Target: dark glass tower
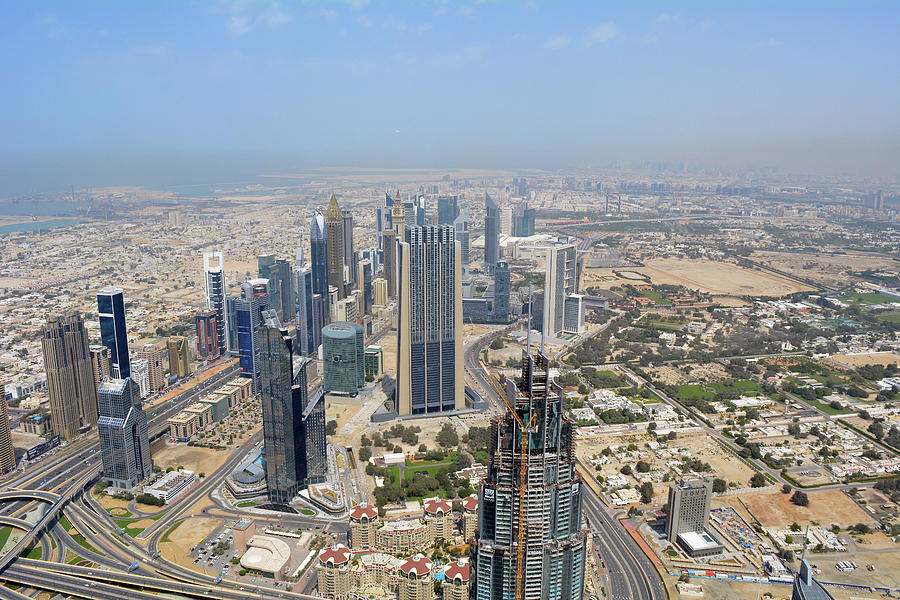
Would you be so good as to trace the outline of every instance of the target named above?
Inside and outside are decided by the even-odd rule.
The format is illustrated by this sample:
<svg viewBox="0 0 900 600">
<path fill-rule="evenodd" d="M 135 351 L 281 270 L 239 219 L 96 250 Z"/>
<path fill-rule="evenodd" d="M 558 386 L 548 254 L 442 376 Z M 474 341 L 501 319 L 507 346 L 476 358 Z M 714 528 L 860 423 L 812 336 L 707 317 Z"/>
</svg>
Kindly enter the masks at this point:
<svg viewBox="0 0 900 600">
<path fill-rule="evenodd" d="M 356 264 L 357 260 L 353 235 L 354 221 L 352 211 L 343 210 L 342 215 L 343 223 L 342 227 L 343 239 L 343 248 L 344 264 L 347 271 L 347 283 L 352 286 L 357 284 L 357 273 Z"/>
<path fill-rule="evenodd" d="M 268 281 L 264 279 L 253 279 L 241 285 L 241 297 L 234 300 L 235 314 L 235 324 L 241 373 L 242 377 L 250 378 L 253 382 L 253 391 L 258 393 L 260 388 L 259 369 L 259 346 L 258 331 L 262 318 L 262 312 L 270 309 L 270 299 L 268 293 Z"/>
<path fill-rule="evenodd" d="M 479 497 L 479 523 L 472 549 L 473 567 L 471 598 L 479 600 L 541 600 L 549 598 L 560 600 L 581 600 L 583 591 L 587 534 L 582 523 L 582 482 L 575 469 L 572 423 L 563 415 L 563 394 L 561 388 L 549 381 L 547 356 L 540 354 L 534 357 L 524 354 L 521 379 L 507 381 L 506 400 L 509 412 L 493 421 L 491 428 L 491 460 L 487 476 L 482 482 Z"/>
<path fill-rule="evenodd" d="M 125 311 L 123 290 L 115 287 L 106 287 L 99 291 L 97 297 L 102 344 L 109 349 L 111 368 L 113 373 L 116 377 L 124 379 L 130 376 L 130 361 L 125 316 Z"/>
<path fill-rule="evenodd" d="M 310 230 L 310 243 L 311 265 L 313 284 L 313 293 L 321 296 L 325 315 L 329 314 L 329 289 L 328 258 L 326 236 L 326 224 L 324 215 L 317 211 L 313 217 Z"/>
<path fill-rule="evenodd" d="M 499 261 L 496 267 L 494 277 L 494 294 L 492 310 L 492 316 L 494 320 L 505 322 L 509 321 L 510 283 L 510 270 L 507 262 L 503 261 Z"/>
<path fill-rule="evenodd" d="M 488 274 L 493 274 L 496 263 L 499 261 L 499 228 L 500 222 L 499 207 L 495 201 L 485 192 L 485 233 L 484 262 L 485 268 Z"/>
<path fill-rule="evenodd" d="M 345 298 L 347 293 L 344 273 L 346 264 L 344 250 L 345 241 L 344 232 L 344 216 L 333 193 L 325 217 L 325 231 L 328 281 L 328 285 L 337 289 L 337 300 Z"/>
<path fill-rule="evenodd" d="M 112 379 L 105 376 L 98 391 L 98 403 L 99 413 L 98 426 L 104 479 L 109 480 L 115 488 L 132 489 L 152 474 L 152 465 L 150 452 L 146 417 L 141 409 L 141 400 L 137 384 L 129 378 L 121 379 Z"/>
<path fill-rule="evenodd" d="M 458 198 L 455 194 L 450 196 L 438 196 L 438 225 L 452 225 L 459 215 L 458 202 Z"/>
<path fill-rule="evenodd" d="M 295 317 L 297 345 L 300 354 L 304 356 L 310 355 L 317 348 L 315 332 L 315 316 L 312 271 L 308 268 L 296 271 L 297 310 Z"/>
<path fill-rule="evenodd" d="M 374 301 L 372 281 L 373 279 L 373 267 L 371 259 L 365 259 L 358 262 L 358 269 L 357 284 L 358 288 L 362 293 L 362 302 L 360 308 L 360 312 L 367 315 L 371 314 Z"/>
<path fill-rule="evenodd" d="M 226 312 L 226 299 L 225 295 L 226 285 L 224 267 L 224 254 L 220 252 L 211 252 L 203 254 L 207 304 L 207 308 L 215 312 L 216 326 L 216 342 L 219 355 L 224 355 L 228 348 L 227 337 L 228 339 Z"/>
<path fill-rule="evenodd" d="M 259 278 L 269 280 L 270 307 L 276 311 L 280 319 L 289 319 L 294 313 L 294 302 L 290 262 L 284 259 L 275 259 L 273 255 L 259 255 L 258 260 L 258 268 Z"/>
</svg>

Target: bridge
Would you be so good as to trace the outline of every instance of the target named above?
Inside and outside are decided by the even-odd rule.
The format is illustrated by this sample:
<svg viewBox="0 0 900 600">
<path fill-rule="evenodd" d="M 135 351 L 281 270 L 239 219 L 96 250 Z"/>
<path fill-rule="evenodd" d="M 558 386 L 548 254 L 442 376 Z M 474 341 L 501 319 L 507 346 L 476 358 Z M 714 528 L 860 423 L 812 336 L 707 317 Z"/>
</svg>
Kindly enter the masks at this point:
<svg viewBox="0 0 900 600">
<path fill-rule="evenodd" d="M 61 496 L 55 492 L 42 490 L 32 490 L 10 489 L 0 493 L 0 503 L 18 501 L 40 501 L 52 504 L 60 500 Z"/>
</svg>

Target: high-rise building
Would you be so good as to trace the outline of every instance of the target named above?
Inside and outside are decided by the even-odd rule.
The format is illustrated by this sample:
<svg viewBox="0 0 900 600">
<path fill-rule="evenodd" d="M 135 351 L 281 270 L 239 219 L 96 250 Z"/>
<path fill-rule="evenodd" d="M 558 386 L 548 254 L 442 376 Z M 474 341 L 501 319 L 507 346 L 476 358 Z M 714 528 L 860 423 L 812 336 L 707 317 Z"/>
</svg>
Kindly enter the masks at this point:
<svg viewBox="0 0 900 600">
<path fill-rule="evenodd" d="M 8 407 L 2 380 L 0 380 L 0 474 L 4 473 L 13 469 L 16 465 L 14 449 L 12 442 L 10 423 L 8 413 Z"/>
<path fill-rule="evenodd" d="M 547 248 L 546 267 L 543 302 L 542 331 L 547 338 L 555 338 L 565 331 L 566 318 L 565 320 L 566 298 L 570 295 L 576 293 L 576 248 L 574 244 L 564 243 L 555 243 Z"/>
<path fill-rule="evenodd" d="M 234 301 L 236 316 L 236 329 L 241 376 L 253 380 L 253 392 L 257 394 L 260 390 L 259 361 L 259 347 L 258 331 L 262 322 L 262 312 L 270 309 L 270 301 L 268 293 L 268 281 L 263 279 L 255 279 L 241 284 L 241 297 Z"/>
<path fill-rule="evenodd" d="M 316 296 L 313 290 L 313 283 L 312 270 L 308 268 L 302 268 L 295 271 L 295 286 L 297 297 L 296 304 L 297 308 L 295 320 L 297 344 L 297 349 L 301 355 L 308 356 L 314 352 L 319 345 L 317 331 L 321 332 L 321 325 L 317 326 L 315 300 Z"/>
<path fill-rule="evenodd" d="M 183 336 L 170 336 L 167 341 L 167 345 L 169 365 L 169 370 L 171 375 L 176 375 L 180 378 L 187 377 L 191 372 L 189 351 L 187 338 Z"/>
<path fill-rule="evenodd" d="M 145 398 L 151 393 L 150 386 L 148 361 L 145 359 L 135 358 L 131 363 L 132 374 L 131 376 L 138 388 L 141 400 Z"/>
<path fill-rule="evenodd" d="M 166 384 L 163 363 L 163 350 L 155 344 L 146 344 L 135 351 L 135 358 L 146 359 L 148 366 L 148 371 L 149 383 L 151 392 L 157 391 L 163 389 Z"/>
<path fill-rule="evenodd" d="M 324 215 L 316 210 L 311 222 L 310 239 L 311 267 L 313 282 L 313 293 L 320 295 L 324 304 L 323 308 L 326 320 L 330 307 L 328 257 L 326 234 L 326 224 Z"/>
<path fill-rule="evenodd" d="M 500 233 L 504 235 L 511 236 L 513 233 L 513 207 L 505 206 L 500 208 Z"/>
<path fill-rule="evenodd" d="M 437 225 L 453 225 L 454 221 L 459 215 L 458 200 L 458 196 L 454 195 L 448 196 L 438 196 L 438 214 Z"/>
<path fill-rule="evenodd" d="M 322 331 L 323 342 L 322 349 L 324 380 L 324 389 L 326 393 L 335 393 L 356 396 L 359 390 L 365 386 L 364 337 L 364 331 L 362 326 L 356 323 L 346 322 L 334 322 L 325 326 Z"/>
<path fill-rule="evenodd" d="M 89 343 L 82 315 L 75 310 L 61 316 L 49 318 L 43 328 L 41 341 L 51 414 L 54 433 L 65 439 L 71 439 L 77 435 L 80 429 L 92 426 L 97 422 L 97 393 L 94 384 L 94 376 Z"/>
<path fill-rule="evenodd" d="M 105 346 L 99 345 L 90 346 L 91 363 L 93 374 L 94 390 L 98 389 L 103 377 L 110 375 L 111 371 L 109 356 L 109 350 Z"/>
<path fill-rule="evenodd" d="M 345 282 L 351 287 L 357 284 L 357 278 L 356 263 L 357 259 L 354 244 L 353 232 L 354 222 L 352 212 L 347 210 L 342 211 L 343 225 L 343 251 L 345 271 Z"/>
<path fill-rule="evenodd" d="M 383 232 L 383 260 L 384 264 L 383 271 L 384 278 L 387 284 L 387 290 L 388 298 L 396 298 L 398 276 L 397 237 L 394 231 L 390 230 Z"/>
<path fill-rule="evenodd" d="M 509 321 L 510 310 L 509 306 L 510 302 L 510 272 L 508 263 L 505 261 L 499 261 L 495 270 L 494 279 L 494 295 L 492 307 L 492 316 L 494 320 L 505 322 Z"/>
<path fill-rule="evenodd" d="M 116 488 L 131 489 L 152 474 L 152 466 L 148 436 L 147 421 L 141 407 L 141 401 L 137 385 L 129 378 L 122 379 L 105 378 L 98 391 L 99 420 L 98 424 L 103 471 L 103 478 Z"/>
<path fill-rule="evenodd" d="M 453 228 L 448 226 L 414 227 L 406 231 L 406 240 L 399 245 L 400 268 L 397 385 L 397 411 L 402 415 L 431 413 L 464 408 L 462 299 L 459 245 L 455 241 Z"/>
<path fill-rule="evenodd" d="M 340 321 L 355 322 L 359 316 L 359 304 L 357 300 L 354 296 L 350 296 L 334 303 L 332 308 L 331 321 Z"/>
<path fill-rule="evenodd" d="M 464 271 L 469 263 L 470 249 L 470 233 L 468 227 L 468 211 L 463 211 L 454 221 L 453 225 L 456 239 L 460 244 L 461 248 L 461 264 Z"/>
<path fill-rule="evenodd" d="M 385 306 L 389 303 L 388 288 L 388 281 L 384 278 L 377 278 L 372 281 L 373 287 L 373 304 L 376 306 Z"/>
<path fill-rule="evenodd" d="M 373 274 L 373 269 L 371 261 L 367 258 L 358 262 L 357 273 L 357 284 L 358 288 L 362 293 L 362 304 L 360 308 L 360 313 L 366 315 L 371 314 L 374 301 L 372 284 Z"/>
<path fill-rule="evenodd" d="M 124 294 L 122 289 L 114 287 L 106 287 L 99 291 L 97 297 L 102 344 L 108 348 L 110 352 L 111 371 L 116 378 L 127 378 L 130 374 L 130 362 L 126 324 Z"/>
<path fill-rule="evenodd" d="M 216 311 L 212 310 L 199 311 L 195 316 L 195 326 L 197 338 L 198 356 L 203 359 L 212 360 L 219 356 L 218 332 L 218 324 L 216 315 Z"/>
<path fill-rule="evenodd" d="M 485 193 L 485 211 L 484 264 L 485 269 L 488 274 L 493 274 L 495 266 L 500 257 L 499 242 L 499 205 L 491 198 L 489 194 Z"/>
<path fill-rule="evenodd" d="M 325 231 L 328 275 L 328 284 L 338 290 L 337 300 L 345 298 L 347 293 L 345 277 L 344 236 L 344 223 L 343 214 L 336 200 L 336 196 L 332 193 L 329 205 L 325 215 Z"/>
<path fill-rule="evenodd" d="M 288 320 L 294 315 L 294 298 L 292 286 L 291 266 L 288 260 L 282 259 L 275 259 L 273 255 L 261 255 L 257 257 L 259 278 L 269 280 L 269 290 L 270 306 L 277 312 L 279 319 Z"/>
<path fill-rule="evenodd" d="M 237 309 L 236 302 L 240 296 L 228 295 L 225 301 L 226 310 L 225 308 L 226 320 L 227 348 L 229 352 L 238 352 L 237 320 Z"/>
<path fill-rule="evenodd" d="M 585 320 L 585 313 L 584 296 L 580 294 L 571 294 L 565 297 L 564 319 L 563 332 L 568 333 L 579 334 L 583 332 Z"/>
<path fill-rule="evenodd" d="M 549 358 L 541 354 L 534 356 L 524 354 L 521 379 L 508 378 L 506 386 L 506 401 L 510 409 L 504 416 L 495 418 L 491 426 L 491 461 L 487 477 L 482 482 L 478 501 L 479 521 L 473 549 L 471 597 L 477 600 L 497 600 L 513 598 L 528 600 L 581 600 L 583 591 L 586 549 L 586 533 L 582 525 L 582 481 L 575 469 L 573 426 L 563 412 L 563 390 L 549 379 Z"/>
<path fill-rule="evenodd" d="M 709 478 L 703 479 L 683 479 L 679 482 L 670 486 L 668 494 L 668 514 L 666 526 L 667 539 L 672 543 L 676 542 L 679 534 L 693 532 L 702 533 L 708 526 L 712 493 L 712 482 Z"/>
<path fill-rule="evenodd" d="M 513 235 L 516 237 L 528 237 L 534 235 L 535 231 L 535 210 L 532 208 L 528 208 L 527 201 L 523 206 L 519 207 L 516 211 L 513 217 Z"/>
<path fill-rule="evenodd" d="M 207 308 L 215 313 L 216 319 L 216 341 L 218 348 L 217 355 L 224 355 L 229 348 L 227 342 L 228 338 L 226 312 L 226 284 L 224 266 L 224 254 L 220 252 L 209 252 L 203 254 Z"/>
<path fill-rule="evenodd" d="M 286 328 L 282 328 L 274 310 L 265 310 L 259 328 L 260 351 L 259 357 L 264 439 L 266 462 L 266 481 L 269 500 L 275 504 L 288 505 L 303 486 L 324 480 L 326 462 L 325 455 L 326 450 L 323 394 L 320 388 L 310 395 L 307 378 L 307 359 L 300 359 L 295 369 L 293 351 L 293 339 Z"/>
</svg>

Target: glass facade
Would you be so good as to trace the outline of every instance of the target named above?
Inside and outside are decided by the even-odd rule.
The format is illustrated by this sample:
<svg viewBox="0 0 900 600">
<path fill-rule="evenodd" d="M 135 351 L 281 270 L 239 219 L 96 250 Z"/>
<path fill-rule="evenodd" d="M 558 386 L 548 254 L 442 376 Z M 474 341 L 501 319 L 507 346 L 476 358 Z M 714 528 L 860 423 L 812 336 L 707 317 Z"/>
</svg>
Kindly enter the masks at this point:
<svg viewBox="0 0 900 600">
<path fill-rule="evenodd" d="M 485 239 L 484 262 L 485 268 L 488 274 L 493 274 L 496 263 L 499 261 L 499 235 L 500 217 L 498 204 L 485 192 Z"/>
<path fill-rule="evenodd" d="M 261 279 L 256 279 L 242 284 L 242 296 L 234 301 L 235 309 L 235 325 L 241 373 L 241 376 L 253 379 L 253 392 L 257 394 L 260 390 L 260 385 L 258 365 L 259 361 L 259 345 L 258 334 L 262 312 L 270 309 L 270 300 L 268 294 L 268 281 Z"/>
<path fill-rule="evenodd" d="M 122 288 L 108 287 L 98 292 L 97 299 L 102 344 L 109 349 L 111 366 L 114 374 L 123 379 L 130 376 L 130 362 L 125 315 L 124 296 Z"/>
<path fill-rule="evenodd" d="M 312 269 L 305 268 L 297 271 L 295 287 L 296 291 L 296 314 L 295 319 L 297 343 L 297 347 L 301 355 L 307 356 L 314 352 L 318 346 L 316 342 L 315 330 L 316 326 L 315 314 Z"/>
<path fill-rule="evenodd" d="M 152 474 L 152 467 L 146 418 L 141 408 L 141 400 L 137 384 L 129 378 L 121 379 L 112 379 L 105 376 L 98 391 L 98 403 L 99 413 L 98 426 L 104 479 L 109 480 L 114 487 L 129 489 L 133 488 Z"/>
<path fill-rule="evenodd" d="M 328 314 L 329 304 L 329 281 L 325 218 L 320 212 L 316 212 L 313 217 L 310 230 L 310 242 L 311 264 L 313 283 L 313 293 L 318 294 L 323 298 L 325 314 Z"/>
<path fill-rule="evenodd" d="M 364 334 L 363 327 L 359 324 L 347 322 L 334 322 L 324 327 L 322 331 L 323 362 L 324 376 L 324 388 L 327 393 L 337 393 L 355 396 L 365 386 Z"/>
<path fill-rule="evenodd" d="M 206 288 L 207 308 L 215 312 L 216 324 L 216 341 L 219 355 L 224 354 L 228 349 L 228 336 L 226 318 L 226 286 L 224 268 L 224 254 L 220 252 L 204 253 L 204 267 Z"/>
</svg>

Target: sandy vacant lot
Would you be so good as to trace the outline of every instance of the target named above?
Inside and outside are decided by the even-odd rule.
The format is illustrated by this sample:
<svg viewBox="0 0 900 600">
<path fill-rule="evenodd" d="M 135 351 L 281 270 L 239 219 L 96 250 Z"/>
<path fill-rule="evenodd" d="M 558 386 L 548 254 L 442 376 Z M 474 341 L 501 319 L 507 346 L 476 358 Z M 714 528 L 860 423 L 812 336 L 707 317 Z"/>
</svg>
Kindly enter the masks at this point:
<svg viewBox="0 0 900 600">
<path fill-rule="evenodd" d="M 801 277 L 821 283 L 828 286 L 842 287 L 853 281 L 858 281 L 857 278 L 849 277 L 850 273 L 871 269 L 895 270 L 898 264 L 893 257 L 871 253 L 858 253 L 850 252 L 839 254 L 757 251 L 752 254 L 751 258 L 759 262 Z"/>
<path fill-rule="evenodd" d="M 807 491 L 810 501 L 809 507 L 800 507 L 790 502 L 790 495 L 778 492 L 754 495 L 746 494 L 729 498 L 728 503 L 738 507 L 741 500 L 764 527 L 786 527 L 795 522 L 801 525 L 817 522 L 826 527 L 832 524 L 837 524 L 843 527 L 858 523 L 872 523 L 872 518 L 849 498 L 839 490 L 829 490 L 825 491 Z"/>
<path fill-rule="evenodd" d="M 753 474 L 752 470 L 737 457 L 717 444 L 704 434 L 697 434 L 689 436 L 681 436 L 673 445 L 685 447 L 690 449 L 693 457 L 710 464 L 716 477 L 724 479 L 728 482 L 737 482 L 742 487 L 746 487 Z"/>
<path fill-rule="evenodd" d="M 884 365 L 900 363 L 900 355 L 892 352 L 879 352 L 877 353 L 855 354 L 836 354 L 832 356 L 832 359 L 837 362 L 850 367 L 856 367 L 868 365 Z"/>
<path fill-rule="evenodd" d="M 227 459 L 230 453 L 226 451 L 218 451 L 207 448 L 191 447 L 183 443 L 173 444 L 166 443 L 162 449 L 153 452 L 154 465 L 158 466 L 164 470 L 169 467 L 175 468 L 181 466 L 196 473 L 204 473 L 211 474 Z"/>
<path fill-rule="evenodd" d="M 193 518 L 181 522 L 174 531 L 168 535 L 168 541 L 160 543 L 158 547 L 164 558 L 182 566 L 196 570 L 198 569 L 189 556 L 190 549 L 223 522 L 219 519 L 209 518 Z"/>
</svg>

